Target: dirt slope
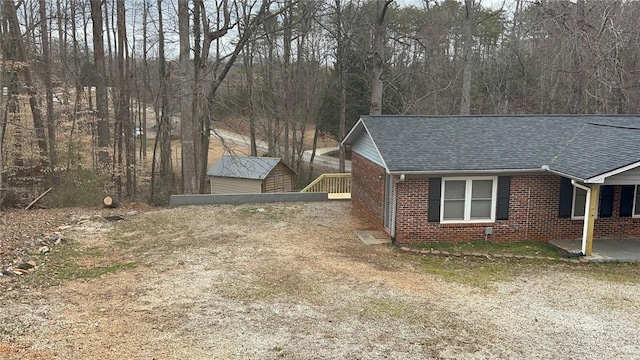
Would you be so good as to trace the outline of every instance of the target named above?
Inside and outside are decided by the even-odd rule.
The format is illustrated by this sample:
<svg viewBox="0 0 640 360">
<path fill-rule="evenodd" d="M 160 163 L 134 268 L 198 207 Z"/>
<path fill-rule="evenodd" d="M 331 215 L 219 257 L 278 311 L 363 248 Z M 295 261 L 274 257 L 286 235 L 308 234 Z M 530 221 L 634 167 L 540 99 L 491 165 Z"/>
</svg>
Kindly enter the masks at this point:
<svg viewBox="0 0 640 360">
<path fill-rule="evenodd" d="M 97 277 L 64 282 L 55 286 L 44 286 L 51 264 L 43 266 L 29 276 L 44 282 L 22 280 L 0 298 L 0 358 L 15 359 L 407 359 L 444 358 L 630 359 L 640 357 L 640 286 L 636 281 L 615 282 L 595 279 L 587 269 L 566 265 L 508 265 L 520 269 L 502 281 L 491 282 L 489 286 L 464 285 L 428 271 L 422 258 L 398 252 L 387 246 L 364 246 L 356 237 L 353 230 L 367 227 L 353 216 L 349 203 L 330 203 L 196 207 L 187 207 L 139 214 L 117 224 L 84 224 L 65 233 L 71 240 L 66 246 L 82 250 L 76 260 L 87 268 L 112 263 L 137 265 Z"/>
</svg>

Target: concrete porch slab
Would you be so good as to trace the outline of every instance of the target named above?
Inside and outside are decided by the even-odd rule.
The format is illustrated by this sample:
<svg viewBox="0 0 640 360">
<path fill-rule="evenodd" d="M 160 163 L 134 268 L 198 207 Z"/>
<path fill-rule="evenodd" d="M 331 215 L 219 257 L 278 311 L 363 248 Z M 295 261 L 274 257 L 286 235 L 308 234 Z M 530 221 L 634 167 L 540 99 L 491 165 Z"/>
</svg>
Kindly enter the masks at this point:
<svg viewBox="0 0 640 360">
<path fill-rule="evenodd" d="M 380 244 L 391 243 L 391 240 L 389 235 L 382 231 L 372 230 L 359 230 L 355 233 L 363 243 L 367 245 L 376 245 Z"/>
<path fill-rule="evenodd" d="M 590 261 L 599 262 L 597 261 L 608 262 L 640 262 L 640 239 L 593 239 L 592 256 L 585 257 Z M 582 240 L 552 240 L 552 244 L 571 253 L 577 253 L 581 252 Z"/>
</svg>

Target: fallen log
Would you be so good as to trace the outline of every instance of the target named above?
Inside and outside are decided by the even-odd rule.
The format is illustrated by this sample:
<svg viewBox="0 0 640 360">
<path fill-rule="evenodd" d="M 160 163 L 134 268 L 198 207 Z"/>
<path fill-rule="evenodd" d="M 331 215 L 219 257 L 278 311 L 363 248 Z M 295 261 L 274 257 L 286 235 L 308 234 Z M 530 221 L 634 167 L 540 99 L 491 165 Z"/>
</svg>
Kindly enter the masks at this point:
<svg viewBox="0 0 640 360">
<path fill-rule="evenodd" d="M 39 196 L 28 205 L 26 206 L 25 210 L 29 210 L 34 204 L 51 191 L 54 188 L 50 188 L 47 190 Z"/>
</svg>

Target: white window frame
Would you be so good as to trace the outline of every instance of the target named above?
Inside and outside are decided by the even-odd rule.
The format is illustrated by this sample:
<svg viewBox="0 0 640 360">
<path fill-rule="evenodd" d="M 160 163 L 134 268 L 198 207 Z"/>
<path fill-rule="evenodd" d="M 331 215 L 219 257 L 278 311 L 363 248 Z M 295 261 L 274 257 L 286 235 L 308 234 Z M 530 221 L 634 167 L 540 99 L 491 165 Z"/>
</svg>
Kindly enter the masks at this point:
<svg viewBox="0 0 640 360">
<path fill-rule="evenodd" d="M 491 223 L 495 222 L 496 214 L 498 177 L 450 177 L 442 178 L 440 200 L 440 223 Z M 472 182 L 476 180 L 492 180 L 491 217 L 490 219 L 470 219 L 471 208 Z M 465 181 L 465 190 L 464 211 L 463 220 L 444 220 L 445 198 L 446 181 Z"/>
<path fill-rule="evenodd" d="M 576 195 L 578 188 L 575 186 L 573 186 L 572 199 L 571 218 L 573 220 L 584 220 L 584 215 L 579 216 L 575 215 L 575 205 Z M 586 193 L 586 190 L 582 190 L 585 191 Z"/>
<path fill-rule="evenodd" d="M 638 189 L 640 186 L 640 185 L 636 185 L 634 190 L 633 201 L 632 214 L 632 218 L 640 218 L 640 213 L 636 214 L 635 212 L 636 206 L 636 202 Z"/>
</svg>

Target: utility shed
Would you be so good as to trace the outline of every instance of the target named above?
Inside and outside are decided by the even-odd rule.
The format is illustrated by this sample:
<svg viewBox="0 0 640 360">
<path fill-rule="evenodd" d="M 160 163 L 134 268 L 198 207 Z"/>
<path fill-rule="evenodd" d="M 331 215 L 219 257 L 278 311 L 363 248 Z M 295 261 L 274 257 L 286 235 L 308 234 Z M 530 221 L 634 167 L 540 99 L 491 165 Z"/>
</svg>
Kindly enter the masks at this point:
<svg viewBox="0 0 640 360">
<path fill-rule="evenodd" d="M 294 183 L 296 173 L 279 158 L 244 156 L 233 156 L 225 155 L 207 172 L 210 182 L 211 194 L 269 193 L 280 192 L 291 192 L 295 191 Z"/>
</svg>

